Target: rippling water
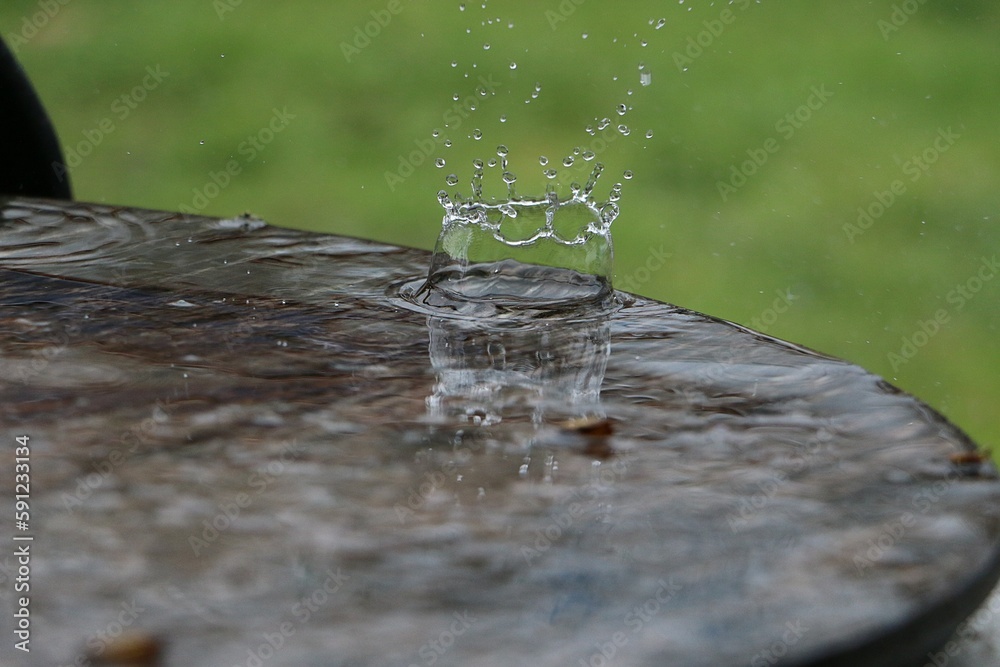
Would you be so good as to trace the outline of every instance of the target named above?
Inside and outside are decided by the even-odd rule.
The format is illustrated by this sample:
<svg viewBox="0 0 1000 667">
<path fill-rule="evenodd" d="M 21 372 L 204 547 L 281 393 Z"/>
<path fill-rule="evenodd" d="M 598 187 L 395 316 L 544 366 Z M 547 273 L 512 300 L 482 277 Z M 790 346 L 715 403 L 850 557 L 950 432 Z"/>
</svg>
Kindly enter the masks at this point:
<svg viewBox="0 0 1000 667">
<path fill-rule="evenodd" d="M 935 603 L 989 568 L 998 531 L 998 485 L 988 464 L 977 463 L 967 438 L 930 409 L 862 369 L 708 316 L 617 292 L 596 281 L 581 286 L 608 296 L 607 307 L 507 318 L 459 312 L 415 297 L 427 276 L 429 253 L 365 241 L 279 229 L 252 218 L 218 220 L 92 205 L 13 201 L 0 208 L 0 348 L 5 375 L 0 386 L 0 418 L 7 441 L 22 431 L 32 436 L 39 529 L 34 612 L 46 664 L 66 664 L 129 598 L 146 608 L 140 624 L 166 637 L 170 664 L 244 664 L 265 633 L 292 623 L 280 661 L 299 664 L 426 664 L 426 647 L 464 619 L 438 664 L 590 664 L 611 641 L 623 664 L 744 665 L 798 619 L 810 628 L 790 656 L 805 659 L 882 630 Z M 570 296 L 581 278 L 550 284 L 546 270 L 519 268 L 520 279 L 544 280 L 542 298 Z M 307 615 L 302 599 L 323 597 Z"/>
</svg>

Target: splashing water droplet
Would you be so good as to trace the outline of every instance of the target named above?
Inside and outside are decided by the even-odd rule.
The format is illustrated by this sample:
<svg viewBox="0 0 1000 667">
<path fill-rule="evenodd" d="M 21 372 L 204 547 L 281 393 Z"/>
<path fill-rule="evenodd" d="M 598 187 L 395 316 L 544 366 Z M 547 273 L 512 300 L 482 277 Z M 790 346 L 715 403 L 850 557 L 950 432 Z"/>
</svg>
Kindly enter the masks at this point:
<svg viewBox="0 0 1000 667">
<path fill-rule="evenodd" d="M 554 169 L 551 168 L 546 170 L 542 173 L 549 179 L 555 179 L 558 174 L 558 172 Z"/>
<path fill-rule="evenodd" d="M 472 138 L 477 141 L 481 139 L 483 135 L 481 130 L 477 128 L 473 130 L 472 134 Z"/>
<path fill-rule="evenodd" d="M 627 111 L 627 106 L 623 103 L 621 103 L 617 105 L 616 110 L 619 116 L 624 116 Z"/>
<path fill-rule="evenodd" d="M 604 169 L 604 165 L 600 163 L 596 163 L 594 168 L 583 191 L 583 197 L 590 199 L 589 198 L 594 188 Z"/>
<path fill-rule="evenodd" d="M 634 174 L 631 170 L 625 170 L 623 173 L 623 178 L 626 180 L 630 180 L 632 179 Z"/>
<path fill-rule="evenodd" d="M 666 23 L 667 22 L 665 18 L 661 18 L 656 24 L 655 29 L 658 30 L 664 27 Z"/>
<path fill-rule="evenodd" d="M 548 158 L 545 156 L 540 156 L 539 158 L 539 162 L 541 166 L 546 166 L 548 163 Z"/>
<path fill-rule="evenodd" d="M 628 136 L 630 133 L 630 128 L 624 124 L 620 124 L 617 128 L 618 132 L 624 136 Z"/>
<path fill-rule="evenodd" d="M 507 119 L 507 115 L 503 114 L 499 117 L 499 121 L 502 123 L 506 123 Z"/>
<path fill-rule="evenodd" d="M 596 155 L 593 151 L 587 150 L 582 153 L 582 156 L 585 161 L 589 161 L 593 160 L 596 156 Z"/>
<path fill-rule="evenodd" d="M 651 73 L 648 68 L 644 62 L 640 62 L 639 65 L 640 84 L 643 86 L 647 86 L 651 84 Z"/>
<path fill-rule="evenodd" d="M 506 145 L 501 144 L 497 148 L 497 155 L 501 157 L 506 157 L 509 151 Z"/>
<path fill-rule="evenodd" d="M 511 70 L 515 70 L 517 69 L 517 65 L 516 62 L 512 61 L 509 66 Z"/>
<path fill-rule="evenodd" d="M 566 156 L 563 161 L 563 165 L 566 167 L 570 167 L 574 164 L 575 160 L 573 156 Z"/>
<path fill-rule="evenodd" d="M 489 43 L 484 43 L 483 48 L 484 50 L 488 50 L 491 48 Z"/>
<path fill-rule="evenodd" d="M 487 166 L 491 168 L 496 167 L 498 163 L 496 158 L 490 158 L 487 163 Z"/>
<path fill-rule="evenodd" d="M 435 161 L 435 166 L 439 168 L 444 168 L 442 167 L 446 166 L 446 162 L 444 158 L 437 158 Z"/>
<path fill-rule="evenodd" d="M 449 174 L 446 178 L 446 182 L 448 185 L 453 187 L 458 185 L 459 180 L 456 174 Z"/>
<path fill-rule="evenodd" d="M 647 131 L 645 135 L 648 140 L 654 136 L 654 133 L 652 129 L 651 129 Z"/>
<path fill-rule="evenodd" d="M 448 139 L 447 138 L 444 142 L 444 146 L 447 148 L 450 148 L 453 144 L 452 140 Z"/>
</svg>

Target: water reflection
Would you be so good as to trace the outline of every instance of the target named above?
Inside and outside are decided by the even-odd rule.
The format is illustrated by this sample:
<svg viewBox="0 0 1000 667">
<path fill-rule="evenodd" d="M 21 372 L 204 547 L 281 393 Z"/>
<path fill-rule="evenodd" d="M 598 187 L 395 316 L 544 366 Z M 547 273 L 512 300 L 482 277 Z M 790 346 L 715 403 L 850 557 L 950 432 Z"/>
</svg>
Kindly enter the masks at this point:
<svg viewBox="0 0 1000 667">
<path fill-rule="evenodd" d="M 536 426 L 559 419 L 603 416 L 599 395 L 610 352 L 610 319 L 606 313 L 595 317 L 569 320 L 549 319 L 476 320 L 434 316 L 428 317 L 430 361 L 437 375 L 437 381 L 427 401 L 429 415 L 436 420 L 488 425 L 504 421 L 529 421 Z"/>
</svg>

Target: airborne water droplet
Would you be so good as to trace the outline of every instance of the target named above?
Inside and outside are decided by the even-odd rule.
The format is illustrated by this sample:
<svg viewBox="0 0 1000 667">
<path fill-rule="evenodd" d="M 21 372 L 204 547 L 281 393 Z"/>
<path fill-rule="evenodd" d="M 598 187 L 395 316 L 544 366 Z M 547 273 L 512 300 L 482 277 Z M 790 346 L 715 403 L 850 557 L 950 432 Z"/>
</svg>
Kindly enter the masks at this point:
<svg viewBox="0 0 1000 667">
<path fill-rule="evenodd" d="M 623 124 L 619 124 L 617 128 L 618 132 L 624 136 L 628 136 L 630 134 L 630 130 L 627 125 Z"/>
<path fill-rule="evenodd" d="M 567 156 L 563 161 L 563 165 L 566 167 L 570 167 L 574 164 L 575 160 L 573 156 Z"/>
<path fill-rule="evenodd" d="M 626 180 L 630 180 L 632 179 L 634 174 L 631 170 L 625 170 L 623 173 L 623 178 Z"/>
<path fill-rule="evenodd" d="M 557 175 L 558 172 L 554 169 L 551 168 L 546 170 L 542 173 L 549 179 L 554 179 Z"/>
<path fill-rule="evenodd" d="M 473 130 L 472 134 L 472 138 L 477 141 L 481 139 L 483 135 L 481 130 L 477 128 Z"/>
<path fill-rule="evenodd" d="M 627 107 L 624 103 L 620 103 L 616 108 L 617 113 L 621 116 L 625 115 L 626 111 L 627 111 Z"/>
<path fill-rule="evenodd" d="M 548 158 L 545 156 L 540 156 L 539 158 L 539 162 L 541 166 L 546 166 L 548 163 Z"/>
<path fill-rule="evenodd" d="M 443 158 L 438 157 L 435 161 L 435 165 L 439 168 L 443 168 L 446 164 L 446 162 L 444 158 Z"/>
<path fill-rule="evenodd" d="M 517 65 L 516 62 L 512 61 L 510 64 L 510 68 L 511 70 L 515 70 L 517 69 Z"/>
<path fill-rule="evenodd" d="M 458 184 L 459 180 L 456 174 L 449 174 L 446 178 L 446 183 L 450 186 L 455 186 Z"/>
<path fill-rule="evenodd" d="M 654 134 L 652 129 L 651 131 L 651 129 L 647 131 L 645 135 L 647 139 L 652 138 Z"/>
<path fill-rule="evenodd" d="M 497 148 L 497 155 L 501 157 L 506 157 L 508 154 L 508 149 L 506 145 L 501 144 Z"/>
<path fill-rule="evenodd" d="M 484 43 L 483 48 L 485 50 L 489 50 L 490 48 L 490 44 L 488 43 Z"/>
<path fill-rule="evenodd" d="M 644 62 L 640 62 L 639 65 L 640 82 L 642 86 L 647 86 L 651 84 L 651 73 L 648 68 Z"/>
</svg>

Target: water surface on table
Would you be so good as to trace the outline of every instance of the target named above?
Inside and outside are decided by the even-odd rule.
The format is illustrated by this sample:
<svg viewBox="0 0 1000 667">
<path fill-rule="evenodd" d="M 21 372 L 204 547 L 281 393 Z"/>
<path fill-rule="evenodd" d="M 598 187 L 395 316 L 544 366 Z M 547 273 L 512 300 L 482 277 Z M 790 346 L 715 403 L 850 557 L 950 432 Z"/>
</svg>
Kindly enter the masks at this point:
<svg viewBox="0 0 1000 667">
<path fill-rule="evenodd" d="M 397 298 L 393 288 L 426 272 L 429 253 L 366 241 L 274 228 L 252 218 L 221 220 L 91 205 L 14 200 L 0 210 L 0 428 L 5 439 L 31 435 L 35 524 L 32 602 L 38 664 L 68 664 L 132 602 L 142 608 L 134 624 L 164 637 L 168 664 L 247 664 L 284 638 L 269 665 L 596 664 L 611 650 L 620 664 L 741 665 L 778 648 L 792 665 L 868 640 L 937 605 L 993 566 L 996 556 L 1000 484 L 965 436 L 924 405 L 857 367 L 682 308 L 618 294 L 615 307 L 574 316 L 471 320 L 416 311 Z"/>
</svg>

